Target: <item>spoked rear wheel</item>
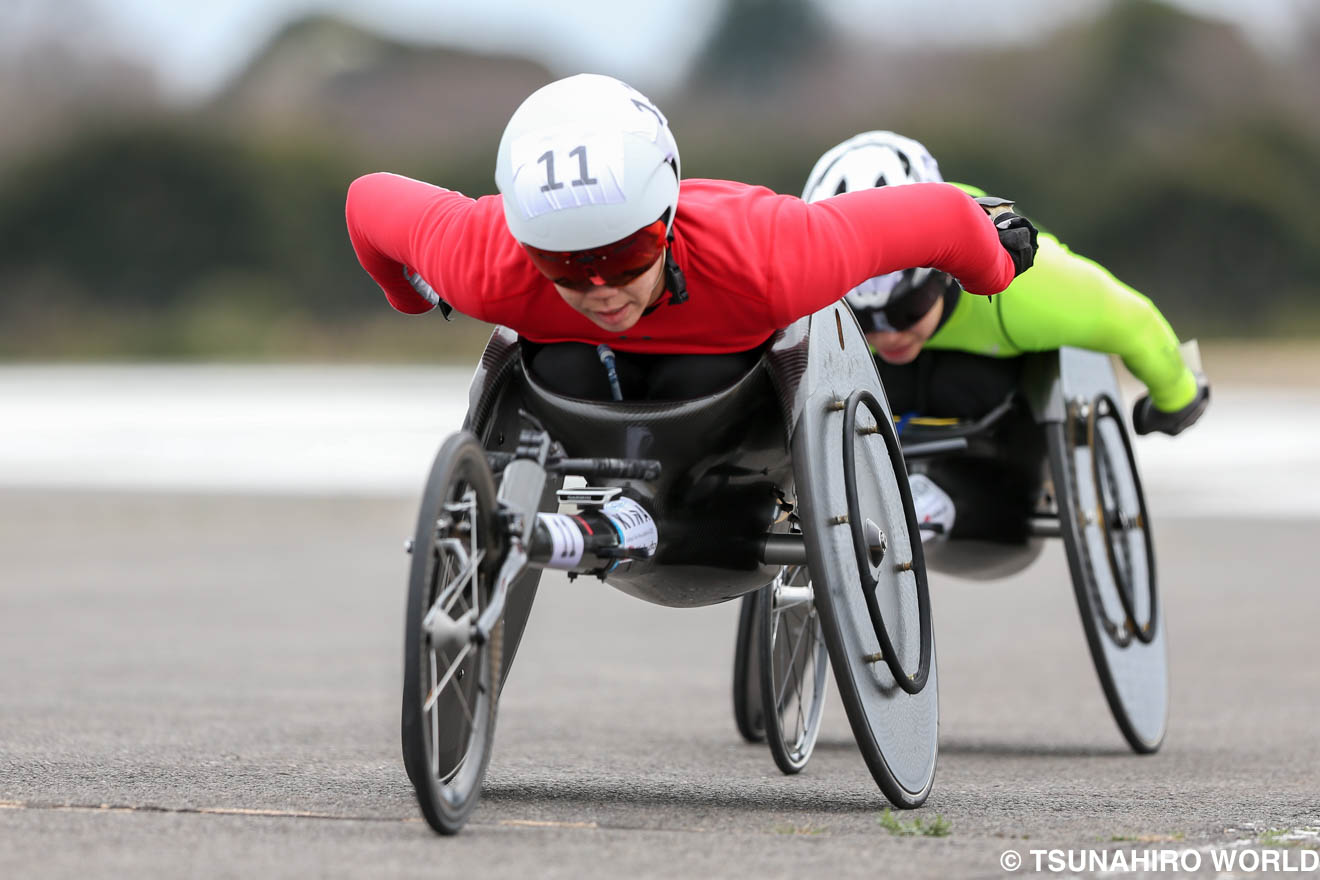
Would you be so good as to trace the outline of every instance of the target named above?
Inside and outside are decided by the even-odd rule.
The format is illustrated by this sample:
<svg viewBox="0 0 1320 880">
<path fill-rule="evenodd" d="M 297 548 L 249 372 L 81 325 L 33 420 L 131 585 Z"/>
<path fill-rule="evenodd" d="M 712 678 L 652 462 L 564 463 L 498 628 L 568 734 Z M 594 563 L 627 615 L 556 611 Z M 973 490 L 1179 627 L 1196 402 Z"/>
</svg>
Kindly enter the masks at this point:
<svg viewBox="0 0 1320 880">
<path fill-rule="evenodd" d="M 819 731 L 825 695 L 828 655 L 815 605 L 810 576 L 806 566 L 787 566 L 775 582 L 757 595 L 757 617 L 760 630 L 757 646 L 760 656 L 761 702 L 764 707 L 765 731 L 775 762 L 784 774 L 800 773 L 810 759 Z"/>
<path fill-rule="evenodd" d="M 455 834 L 462 828 L 479 798 L 494 734 L 503 624 L 497 625 L 483 644 L 471 638 L 472 625 L 488 603 L 498 551 L 495 527 L 496 489 L 483 449 L 472 434 L 462 431 L 449 437 L 436 457 L 424 492 L 413 546 L 406 620 L 404 685 L 401 728 L 404 763 L 426 822 L 440 834 Z"/>
</svg>

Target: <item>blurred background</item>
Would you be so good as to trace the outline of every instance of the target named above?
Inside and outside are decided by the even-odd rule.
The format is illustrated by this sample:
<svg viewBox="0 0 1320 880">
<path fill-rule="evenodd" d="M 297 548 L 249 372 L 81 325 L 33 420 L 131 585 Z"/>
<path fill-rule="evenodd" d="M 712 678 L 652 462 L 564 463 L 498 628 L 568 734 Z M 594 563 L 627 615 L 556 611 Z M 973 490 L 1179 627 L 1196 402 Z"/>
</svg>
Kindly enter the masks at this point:
<svg viewBox="0 0 1320 880">
<path fill-rule="evenodd" d="M 0 17 L 0 360 L 450 361 L 470 364 L 488 331 L 472 322 L 453 326 L 395 315 L 356 263 L 342 224 L 347 183 L 363 172 L 389 169 L 475 195 L 492 192 L 495 148 L 503 123 L 524 96 L 551 79 L 577 71 L 610 72 L 646 91 L 670 115 L 688 176 L 730 177 L 796 194 L 818 154 L 858 130 L 888 127 L 925 141 L 948 177 L 1017 199 L 1025 213 L 1153 298 L 1182 337 L 1305 339 L 1320 328 L 1320 48 L 1320 4 L 1298 0 L 1110 0 L 906 3 L 893 0 L 678 0 L 631 10 L 605 0 L 564 4 L 495 0 L 478 4 L 427 0 L 240 0 L 199 6 L 154 0 L 3 0 Z"/>
</svg>

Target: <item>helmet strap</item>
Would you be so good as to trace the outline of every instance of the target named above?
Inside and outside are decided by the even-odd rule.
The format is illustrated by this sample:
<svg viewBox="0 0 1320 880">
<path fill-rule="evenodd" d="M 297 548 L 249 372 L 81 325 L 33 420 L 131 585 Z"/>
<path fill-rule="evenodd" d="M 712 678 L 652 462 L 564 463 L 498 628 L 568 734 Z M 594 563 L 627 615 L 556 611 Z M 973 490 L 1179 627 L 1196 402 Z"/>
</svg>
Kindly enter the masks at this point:
<svg viewBox="0 0 1320 880">
<path fill-rule="evenodd" d="M 677 305 L 686 302 L 688 298 L 685 276 L 673 257 L 674 232 L 671 214 L 671 209 L 667 208 L 663 216 L 666 222 L 667 230 L 667 245 L 665 254 L 664 275 L 666 288 L 670 291 L 669 305 Z M 678 171 L 676 165 L 670 161 L 677 177 Z"/>
<path fill-rule="evenodd" d="M 664 269 L 665 285 L 670 292 L 669 305 L 675 305 L 682 304 L 688 300 L 688 295 L 684 273 L 677 264 L 673 256 L 673 237 L 671 232 L 669 239 L 669 247 L 666 248 Z"/>
</svg>

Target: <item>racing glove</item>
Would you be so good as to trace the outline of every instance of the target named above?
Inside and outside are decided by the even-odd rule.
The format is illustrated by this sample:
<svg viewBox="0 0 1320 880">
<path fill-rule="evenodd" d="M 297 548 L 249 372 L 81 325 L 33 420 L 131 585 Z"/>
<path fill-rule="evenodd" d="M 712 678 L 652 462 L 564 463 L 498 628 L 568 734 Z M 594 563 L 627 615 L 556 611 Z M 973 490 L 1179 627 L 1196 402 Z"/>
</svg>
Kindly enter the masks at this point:
<svg viewBox="0 0 1320 880">
<path fill-rule="evenodd" d="M 1144 435 L 1157 431 L 1173 436 L 1178 434 L 1196 422 L 1207 407 L 1210 399 L 1210 386 L 1204 376 L 1197 375 L 1197 394 L 1191 402 L 1179 410 L 1171 412 L 1162 411 L 1154 406 L 1148 395 L 1144 395 L 1135 402 L 1133 410 L 1133 425 L 1137 434 Z"/>
<path fill-rule="evenodd" d="M 976 198 L 977 202 L 991 218 L 997 229 L 1001 244 L 1009 253 L 1015 267 L 1015 277 L 1022 274 L 1033 265 L 1038 246 L 1038 231 L 1030 221 L 1012 211 L 1014 204 L 1011 200 L 990 196 Z"/>
<path fill-rule="evenodd" d="M 438 307 L 446 321 L 452 320 L 451 315 L 454 310 L 452 306 L 439 295 L 422 277 L 419 272 L 414 272 L 404 265 L 403 270 L 404 276 L 416 292 L 433 306 Z"/>
<path fill-rule="evenodd" d="M 1015 267 L 1015 277 L 1032 267 L 1038 247 L 1038 231 L 1029 220 L 1010 211 L 1000 213 L 993 218 L 1002 246 L 1009 252 Z"/>
</svg>

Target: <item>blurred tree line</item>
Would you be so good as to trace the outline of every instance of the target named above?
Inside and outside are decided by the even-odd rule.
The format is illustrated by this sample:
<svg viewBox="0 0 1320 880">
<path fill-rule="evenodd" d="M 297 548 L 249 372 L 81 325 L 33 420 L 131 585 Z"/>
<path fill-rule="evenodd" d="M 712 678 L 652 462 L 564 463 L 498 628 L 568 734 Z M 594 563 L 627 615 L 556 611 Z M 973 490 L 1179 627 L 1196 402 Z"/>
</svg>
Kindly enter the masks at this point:
<svg viewBox="0 0 1320 880">
<path fill-rule="evenodd" d="M 1265 60 L 1233 30 L 1149 0 L 1119 0 L 1100 21 L 1056 33 L 1039 45 L 986 52 L 868 44 L 831 28 L 809 3 L 786 0 L 732 0 L 682 88 L 657 95 L 679 137 L 685 176 L 732 177 L 796 194 L 819 153 L 859 130 L 888 127 L 925 141 L 948 177 L 1005 195 L 1079 252 L 1098 259 L 1157 301 L 1181 335 L 1253 335 L 1320 330 L 1320 215 L 1309 202 L 1320 189 L 1320 135 L 1312 89 L 1320 77 L 1320 40 L 1313 29 L 1304 52 L 1283 66 Z M 309 18 L 288 28 L 219 96 L 201 108 L 145 107 L 139 92 L 126 112 L 92 112 L 42 138 L 0 144 L 0 358 L 119 357 L 469 358 L 486 335 L 473 321 L 450 327 L 395 315 L 357 265 L 343 228 L 343 198 L 349 180 L 366 171 L 392 169 L 474 195 L 491 192 L 495 146 L 504 122 L 522 98 L 553 75 L 526 59 L 399 45 L 331 19 Z"/>
</svg>

